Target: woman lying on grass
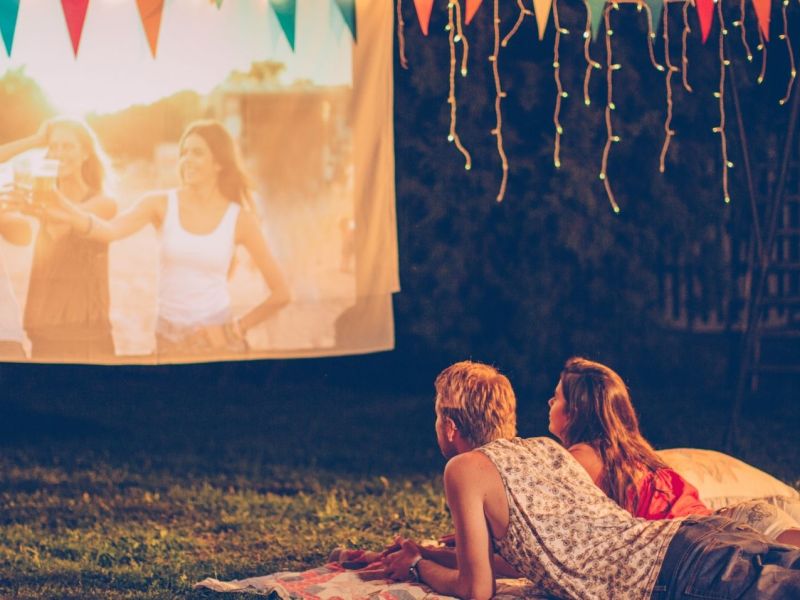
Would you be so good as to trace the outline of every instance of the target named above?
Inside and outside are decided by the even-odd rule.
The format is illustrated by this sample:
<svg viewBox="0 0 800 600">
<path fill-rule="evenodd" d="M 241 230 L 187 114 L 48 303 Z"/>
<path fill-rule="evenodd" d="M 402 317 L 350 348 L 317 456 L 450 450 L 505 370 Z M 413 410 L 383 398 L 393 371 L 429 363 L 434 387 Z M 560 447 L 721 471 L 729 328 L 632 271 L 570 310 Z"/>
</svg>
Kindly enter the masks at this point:
<svg viewBox="0 0 800 600">
<path fill-rule="evenodd" d="M 694 515 L 711 515 L 712 511 L 700 500 L 697 490 L 664 462 L 641 434 L 627 388 L 619 375 L 607 366 L 581 358 L 571 358 L 566 363 L 553 396 L 549 401 L 549 429 L 587 471 L 595 483 L 612 499 L 635 516 L 652 520 Z M 761 500 L 751 500 L 721 509 L 716 513 L 749 525 L 768 537 L 782 543 L 800 547 L 800 526 L 780 508 Z"/>
</svg>

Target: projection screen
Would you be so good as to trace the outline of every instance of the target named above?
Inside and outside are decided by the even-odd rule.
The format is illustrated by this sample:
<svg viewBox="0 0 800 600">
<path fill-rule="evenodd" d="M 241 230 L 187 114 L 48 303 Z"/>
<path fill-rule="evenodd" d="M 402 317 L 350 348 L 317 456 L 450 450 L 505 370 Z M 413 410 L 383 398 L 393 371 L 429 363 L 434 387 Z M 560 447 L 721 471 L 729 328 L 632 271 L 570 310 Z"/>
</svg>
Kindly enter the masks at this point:
<svg viewBox="0 0 800 600">
<path fill-rule="evenodd" d="M 3 27 L 5 50 L 0 56 L 0 361 L 141 364 L 338 355 L 392 349 L 394 341 L 391 294 L 399 290 L 395 210 L 392 114 L 392 3 L 385 0 L 356 0 L 353 23 L 334 0 L 297 0 L 295 14 L 285 12 L 286 3 L 255 0 L 174 0 L 167 2 L 93 0 L 79 17 L 53 2 L 21 2 L 13 28 Z"/>
</svg>

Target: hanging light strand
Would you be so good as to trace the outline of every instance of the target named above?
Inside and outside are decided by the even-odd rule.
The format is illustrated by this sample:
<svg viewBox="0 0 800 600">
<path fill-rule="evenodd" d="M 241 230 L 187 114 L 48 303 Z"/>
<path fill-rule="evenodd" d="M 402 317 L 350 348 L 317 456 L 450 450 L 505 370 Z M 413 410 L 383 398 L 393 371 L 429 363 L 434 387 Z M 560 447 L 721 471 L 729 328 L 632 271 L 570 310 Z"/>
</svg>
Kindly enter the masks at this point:
<svg viewBox="0 0 800 600">
<path fill-rule="evenodd" d="M 640 12 L 644 9 L 647 17 L 648 29 L 647 39 L 649 56 L 651 63 L 656 70 L 661 71 L 665 70 L 664 66 L 659 63 L 658 62 L 655 57 L 654 46 L 656 36 L 656 32 L 653 30 L 652 23 L 652 9 L 642 0 L 637 1 L 637 11 Z M 666 10 L 667 3 L 665 3 L 664 10 Z"/>
<path fill-rule="evenodd" d="M 403 69 L 408 69 L 408 62 L 405 53 L 404 21 L 402 15 L 402 0 L 397 0 L 396 4 L 397 24 L 397 33 L 399 57 L 400 64 Z"/>
<path fill-rule="evenodd" d="M 720 138 L 722 159 L 723 179 L 722 183 L 723 187 L 724 201 L 726 204 L 730 203 L 730 198 L 728 186 L 728 169 L 734 166 L 728 159 L 725 125 L 724 91 L 726 67 L 731 63 L 725 56 L 724 49 L 724 38 L 728 33 L 724 19 L 721 0 L 716 0 L 718 17 L 720 26 L 719 43 L 720 76 L 719 79 L 719 91 L 714 94 L 718 99 L 720 115 L 720 121 L 717 127 L 714 127 L 712 131 L 719 134 Z"/>
<path fill-rule="evenodd" d="M 584 103 L 588 107 L 591 103 L 591 99 L 589 93 L 589 88 L 592 69 L 601 69 L 602 65 L 598 62 L 592 59 L 590 55 L 591 31 L 591 9 L 587 2 L 585 4 L 587 11 L 585 28 L 583 33 L 584 43 L 584 57 L 587 63 L 584 79 L 583 89 Z"/>
<path fill-rule="evenodd" d="M 607 99 L 605 110 L 605 120 L 607 132 L 607 137 L 602 156 L 601 170 L 599 177 L 603 182 L 612 209 L 615 213 L 619 213 L 620 209 L 615 199 L 613 192 L 611 188 L 607 171 L 608 157 L 610 152 L 611 144 L 620 140 L 620 138 L 614 134 L 611 118 L 611 111 L 615 109 L 613 98 L 613 78 L 612 73 L 620 68 L 620 65 L 613 62 L 611 38 L 613 31 L 610 26 L 610 11 L 612 7 L 617 8 L 616 3 L 606 5 L 604 10 L 605 30 L 606 64 Z"/>
<path fill-rule="evenodd" d="M 517 4 L 519 8 L 519 14 L 517 20 L 512 28 L 509 32 L 504 38 L 501 43 L 501 47 L 506 47 L 508 42 L 516 33 L 521 25 L 523 21 L 526 16 L 532 16 L 534 13 L 530 9 L 526 8 L 521 0 L 517 0 Z"/>
<path fill-rule="evenodd" d="M 499 28 L 500 24 L 499 9 L 499 0 L 494 0 L 493 7 L 494 43 L 493 52 L 489 59 L 492 64 L 492 69 L 494 80 L 496 93 L 495 104 L 496 124 L 491 133 L 496 136 L 498 153 L 500 157 L 502 166 L 502 176 L 500 188 L 496 200 L 499 202 L 503 200 L 507 184 L 508 172 L 508 161 L 503 147 L 502 128 L 501 100 L 507 95 L 502 89 L 499 75 L 498 60 L 500 41 L 500 35 Z"/>
<path fill-rule="evenodd" d="M 687 53 L 687 39 L 691 31 L 689 24 L 688 10 L 690 6 L 694 7 L 694 0 L 686 0 L 683 4 L 683 21 L 684 25 L 682 33 L 682 43 L 681 50 L 682 56 L 681 60 L 682 82 L 685 89 L 689 92 L 693 92 L 693 89 L 688 81 L 688 69 L 689 61 Z"/>
<path fill-rule="evenodd" d="M 560 138 L 563 133 L 563 129 L 559 119 L 561 106 L 562 98 L 566 98 L 568 94 L 564 91 L 560 77 L 559 47 L 562 30 L 559 19 L 556 0 L 554 0 L 552 6 L 553 18 L 556 31 L 555 36 L 553 58 L 554 79 L 556 84 L 557 92 L 554 111 L 553 121 L 555 128 L 555 135 L 553 161 L 556 168 L 561 168 L 560 155 Z"/>
<path fill-rule="evenodd" d="M 450 52 L 449 89 L 448 98 L 448 102 L 450 109 L 450 127 L 448 137 L 449 142 L 454 143 L 459 152 L 465 157 L 465 170 L 471 170 L 471 157 L 469 152 L 463 145 L 456 130 L 457 116 L 457 102 L 455 92 L 456 54 L 456 45 L 457 41 L 461 41 L 460 34 L 460 25 L 461 15 L 458 0 L 450 0 L 448 4 L 448 23 L 447 27 Z M 462 65 L 462 74 L 464 68 Z"/>
<path fill-rule="evenodd" d="M 765 77 L 767 64 L 767 49 L 764 37 L 760 27 L 758 28 L 759 38 L 759 43 L 757 48 L 762 54 L 762 64 L 760 72 L 757 81 L 759 84 L 763 83 Z"/>
<path fill-rule="evenodd" d="M 782 5 L 782 13 L 784 29 L 783 34 L 779 37 L 786 42 L 790 64 L 790 77 L 785 95 L 779 102 L 780 105 L 784 105 L 788 100 L 791 95 L 795 79 L 797 75 L 792 44 L 789 36 L 787 14 L 787 8 L 790 0 L 783 0 Z"/>
<path fill-rule="evenodd" d="M 467 67 L 469 52 L 469 43 L 463 31 L 463 22 L 461 5 L 459 0 L 452 0 L 455 11 L 455 18 L 456 34 L 453 41 L 457 43 L 460 42 L 462 45 L 462 56 L 460 70 L 462 77 L 467 77 Z"/>
<path fill-rule="evenodd" d="M 740 34 L 742 43 L 745 49 L 748 62 L 752 62 L 753 58 L 751 50 L 747 40 L 745 22 L 746 24 L 745 15 L 745 0 L 740 0 L 739 11 L 740 16 L 738 21 L 732 23 L 734 27 L 740 28 Z"/>
<path fill-rule="evenodd" d="M 669 21 L 668 8 L 669 4 L 665 2 L 663 17 L 663 28 L 664 52 L 666 67 L 665 84 L 666 90 L 667 113 L 664 125 L 665 136 L 660 155 L 659 166 L 659 172 L 665 173 L 665 161 L 671 139 L 675 135 L 675 131 L 671 128 L 671 124 L 673 113 L 673 105 L 671 83 L 672 74 L 680 70 L 673 65 L 670 58 L 669 39 Z"/>
</svg>

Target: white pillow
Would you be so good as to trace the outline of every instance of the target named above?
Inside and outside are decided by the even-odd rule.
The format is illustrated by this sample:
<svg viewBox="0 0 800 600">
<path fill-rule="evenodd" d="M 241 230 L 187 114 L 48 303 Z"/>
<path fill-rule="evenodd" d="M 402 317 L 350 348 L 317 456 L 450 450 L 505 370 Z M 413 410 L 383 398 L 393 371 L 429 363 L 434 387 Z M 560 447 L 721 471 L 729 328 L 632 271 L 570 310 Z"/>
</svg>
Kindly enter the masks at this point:
<svg viewBox="0 0 800 600">
<path fill-rule="evenodd" d="M 716 451 L 686 448 L 677 448 L 658 451 L 662 459 L 672 468 L 698 489 L 701 500 L 710 508 L 714 510 L 751 499 L 762 499 L 781 508 L 800 523 L 800 492 L 768 474 L 731 456 Z"/>
</svg>

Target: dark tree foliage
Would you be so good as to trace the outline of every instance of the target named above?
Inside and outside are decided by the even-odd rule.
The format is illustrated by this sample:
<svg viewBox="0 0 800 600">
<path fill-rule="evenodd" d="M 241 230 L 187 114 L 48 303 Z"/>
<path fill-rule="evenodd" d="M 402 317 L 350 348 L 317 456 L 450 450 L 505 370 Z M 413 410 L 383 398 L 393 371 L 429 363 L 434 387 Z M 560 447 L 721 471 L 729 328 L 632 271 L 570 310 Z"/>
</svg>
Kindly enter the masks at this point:
<svg viewBox="0 0 800 600">
<path fill-rule="evenodd" d="M 52 116 L 53 110 L 48 101 L 36 82 L 25 74 L 24 66 L 17 69 L 10 69 L 0 79 L 0 143 L 18 139 L 36 132 L 43 121 L 48 117 Z"/>
<path fill-rule="evenodd" d="M 703 291 L 693 307 L 701 318 L 714 309 L 731 323 L 737 320 L 731 254 L 746 256 L 751 221 L 743 158 L 728 73 L 724 96 L 730 160 L 730 204 L 723 203 L 720 137 L 711 130 L 721 121 L 715 93 L 719 85 L 718 22 L 703 46 L 696 15 L 692 14 L 688 58 L 692 94 L 682 88 L 680 72 L 673 77 L 674 136 L 663 175 L 657 170 L 666 112 L 665 77 L 648 60 L 646 14 L 626 4 L 612 14 L 614 61 L 623 67 L 614 73 L 613 131 L 622 139 L 611 148 L 608 173 L 622 212 L 613 213 L 598 175 L 605 140 L 605 71 L 592 72 L 590 107 L 583 104 L 583 5 L 559 3 L 559 17 L 571 34 L 560 38 L 561 79 L 569 96 L 562 104 L 563 134 L 560 170 L 553 163 L 555 86 L 552 67 L 554 32 L 551 19 L 544 41 L 537 40 L 535 21 L 530 17 L 502 51 L 498 62 L 506 98 L 502 101 L 503 138 L 510 166 L 508 191 L 502 204 L 495 201 L 502 173 L 494 139 L 494 83 L 488 58 L 493 48 L 492 3 L 484 2 L 466 33 L 470 44 L 469 77 L 457 76 L 458 132 L 474 158 L 471 172 L 464 171 L 464 159 L 447 140 L 449 125 L 446 2 L 435 5 L 429 38 L 422 37 L 410 2 L 404 3 L 406 49 L 410 70 L 395 65 L 395 111 L 397 194 L 402 292 L 396 298 L 398 350 L 437 361 L 469 357 L 494 362 L 522 383 L 539 385 L 554 378 L 565 358 L 576 353 L 607 361 L 626 372 L 665 376 L 698 368 L 693 339 L 665 328 L 663 276 L 667 265 L 678 265 L 692 273 Z M 785 46 L 778 40 L 779 12 L 772 16 L 774 34 L 764 85 L 756 85 L 760 61 L 754 20 L 745 21 L 756 60 L 748 64 L 737 30 L 730 25 L 739 8 L 730 6 L 727 47 L 735 71 L 759 205 L 767 202 L 779 163 L 790 110 L 779 105 L 790 71 Z M 671 60 L 680 67 L 681 7 L 670 7 Z M 519 13 L 515 2 L 501 2 L 501 37 L 509 31 Z M 603 27 L 590 51 L 595 60 L 606 63 Z M 729 356 L 724 351 L 709 361 L 723 375 Z M 656 59 L 665 62 L 661 30 L 656 40 Z M 794 37 L 799 11 L 791 7 Z"/>
</svg>

